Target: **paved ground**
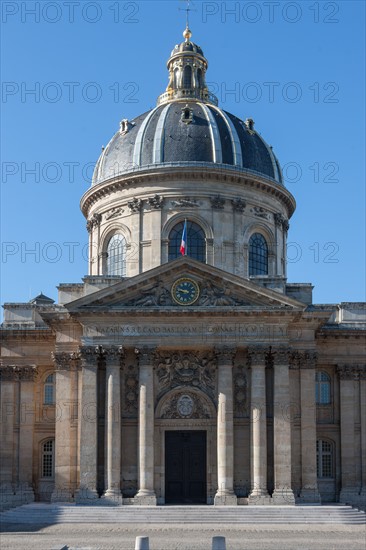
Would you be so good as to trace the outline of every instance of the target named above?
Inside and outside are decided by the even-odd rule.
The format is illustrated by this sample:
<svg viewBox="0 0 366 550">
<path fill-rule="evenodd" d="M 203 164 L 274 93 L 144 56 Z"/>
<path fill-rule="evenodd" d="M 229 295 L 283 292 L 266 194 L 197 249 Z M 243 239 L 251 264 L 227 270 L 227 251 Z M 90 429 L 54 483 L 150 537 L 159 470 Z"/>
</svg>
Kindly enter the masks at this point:
<svg viewBox="0 0 366 550">
<path fill-rule="evenodd" d="M 47 550 L 60 549 L 62 544 L 67 545 L 70 550 L 135 550 L 135 536 L 150 536 L 150 550 L 211 550 L 212 537 L 216 535 L 226 536 L 227 550 L 366 550 L 366 525 L 347 526 L 343 525 L 247 525 L 243 526 L 233 525 L 220 526 L 216 525 L 171 525 L 167 526 L 149 525 L 122 525 L 114 524 L 102 525 L 80 524 L 60 524 L 49 527 L 9 525 L 3 524 L 0 542 L 0 550 Z"/>
</svg>

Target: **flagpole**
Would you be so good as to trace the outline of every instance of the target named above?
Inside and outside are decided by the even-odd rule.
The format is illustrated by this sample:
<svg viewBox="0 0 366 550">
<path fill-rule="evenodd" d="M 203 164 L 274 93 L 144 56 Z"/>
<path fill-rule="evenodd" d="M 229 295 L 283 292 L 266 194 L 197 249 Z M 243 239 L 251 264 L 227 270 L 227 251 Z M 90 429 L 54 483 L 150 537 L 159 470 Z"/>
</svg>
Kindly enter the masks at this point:
<svg viewBox="0 0 366 550">
<path fill-rule="evenodd" d="M 186 241 L 185 254 L 183 255 L 187 255 L 188 243 L 188 235 L 187 224 L 187 220 L 185 217 L 186 236 Z"/>
</svg>

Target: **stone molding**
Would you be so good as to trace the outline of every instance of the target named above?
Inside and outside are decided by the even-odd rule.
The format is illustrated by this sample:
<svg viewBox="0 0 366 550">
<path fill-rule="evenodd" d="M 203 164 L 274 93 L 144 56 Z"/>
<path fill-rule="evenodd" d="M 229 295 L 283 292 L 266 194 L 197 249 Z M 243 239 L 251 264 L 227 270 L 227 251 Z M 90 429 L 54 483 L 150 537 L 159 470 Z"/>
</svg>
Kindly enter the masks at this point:
<svg viewBox="0 0 366 550">
<path fill-rule="evenodd" d="M 340 380 L 366 380 L 366 365 L 341 365 L 343 366 L 337 365 L 336 370 L 339 376 Z"/>
<path fill-rule="evenodd" d="M 26 366 L 8 365 L 6 366 L 0 366 L 0 380 L 4 382 L 5 381 L 35 381 L 38 375 L 38 369 L 36 366 L 24 365 Z"/>
<path fill-rule="evenodd" d="M 194 169 L 187 167 L 177 170 L 162 170 L 157 165 L 156 169 L 142 170 L 129 174 L 123 174 L 113 177 L 90 188 L 83 197 L 81 204 L 82 212 L 87 216 L 89 209 L 102 198 L 120 190 L 125 190 L 139 184 L 156 184 L 156 181 L 163 182 L 181 181 L 194 180 L 201 181 L 202 175 L 202 167 L 198 167 Z M 260 186 L 261 192 L 265 193 L 282 201 L 287 208 L 290 218 L 295 209 L 295 201 L 291 194 L 283 186 L 279 186 L 277 182 L 271 181 L 259 174 L 249 176 L 245 172 L 241 173 L 237 171 L 209 166 L 205 173 L 206 181 L 213 181 L 218 182 L 218 175 L 221 181 L 224 177 L 226 182 L 238 185 L 242 188 L 251 188 Z"/>
</svg>

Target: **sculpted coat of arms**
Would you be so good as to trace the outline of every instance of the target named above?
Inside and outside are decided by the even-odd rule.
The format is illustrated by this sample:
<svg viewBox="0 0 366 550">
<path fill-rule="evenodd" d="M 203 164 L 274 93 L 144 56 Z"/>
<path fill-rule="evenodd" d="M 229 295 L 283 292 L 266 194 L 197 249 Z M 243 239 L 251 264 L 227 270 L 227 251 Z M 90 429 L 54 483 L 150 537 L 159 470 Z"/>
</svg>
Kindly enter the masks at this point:
<svg viewBox="0 0 366 550">
<path fill-rule="evenodd" d="M 213 398 L 215 393 L 215 383 L 216 361 L 214 353 L 202 352 L 159 352 L 156 357 L 156 371 L 159 384 L 160 395 L 173 388 L 180 386 L 190 386 L 198 388 L 202 390 Z"/>
</svg>

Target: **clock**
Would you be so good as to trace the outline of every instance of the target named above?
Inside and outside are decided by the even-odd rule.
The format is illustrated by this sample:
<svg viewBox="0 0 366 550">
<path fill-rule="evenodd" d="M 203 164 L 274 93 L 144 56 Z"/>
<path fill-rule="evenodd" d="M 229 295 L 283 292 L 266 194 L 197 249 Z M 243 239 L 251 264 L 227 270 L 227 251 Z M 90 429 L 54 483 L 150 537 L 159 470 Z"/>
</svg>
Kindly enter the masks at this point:
<svg viewBox="0 0 366 550">
<path fill-rule="evenodd" d="M 191 305 L 196 302 L 199 297 L 200 293 L 200 289 L 198 284 L 193 280 L 189 278 L 179 278 L 173 285 L 171 291 L 172 297 L 175 302 L 180 305 Z"/>
</svg>

